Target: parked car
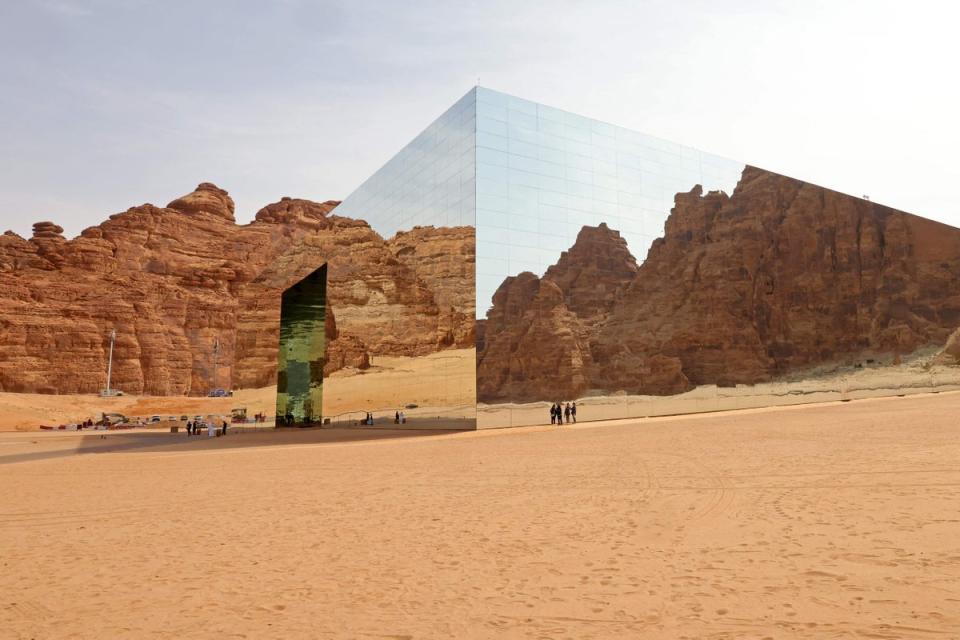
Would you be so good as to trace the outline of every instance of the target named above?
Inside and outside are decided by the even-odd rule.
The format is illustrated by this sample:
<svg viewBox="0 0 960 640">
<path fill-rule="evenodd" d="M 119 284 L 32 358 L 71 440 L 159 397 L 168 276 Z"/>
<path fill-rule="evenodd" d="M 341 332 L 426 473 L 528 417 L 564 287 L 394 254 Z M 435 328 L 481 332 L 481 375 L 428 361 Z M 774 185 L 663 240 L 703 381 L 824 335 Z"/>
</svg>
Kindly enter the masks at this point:
<svg viewBox="0 0 960 640">
<path fill-rule="evenodd" d="M 185 422 L 189 420 L 189 417 L 186 415 L 181 415 L 179 419 L 181 420 L 179 421 Z"/>
<path fill-rule="evenodd" d="M 146 422 L 149 424 L 155 424 L 161 422 L 161 416 L 157 415 L 154 415 L 150 417 L 150 419 Z"/>
<path fill-rule="evenodd" d="M 208 397 L 232 397 L 232 391 L 228 391 L 223 389 L 217 389 L 209 390 Z"/>
</svg>

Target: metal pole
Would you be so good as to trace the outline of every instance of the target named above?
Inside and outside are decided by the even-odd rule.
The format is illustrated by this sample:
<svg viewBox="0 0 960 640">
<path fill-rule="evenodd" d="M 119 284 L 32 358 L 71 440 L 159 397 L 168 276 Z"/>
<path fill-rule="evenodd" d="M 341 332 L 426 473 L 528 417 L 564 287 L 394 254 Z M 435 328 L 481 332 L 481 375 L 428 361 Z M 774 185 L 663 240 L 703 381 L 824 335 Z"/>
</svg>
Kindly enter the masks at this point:
<svg viewBox="0 0 960 640">
<path fill-rule="evenodd" d="M 114 344 L 116 335 L 116 331 L 112 329 L 110 336 L 111 341 L 110 346 L 108 364 L 108 373 L 106 389 L 107 395 L 111 395 L 111 388 L 112 366 L 112 357 L 114 348 Z"/>
<path fill-rule="evenodd" d="M 213 361 L 212 384 L 212 390 L 217 390 L 217 369 L 219 349 L 219 339 L 215 338 L 213 349 Z"/>
</svg>

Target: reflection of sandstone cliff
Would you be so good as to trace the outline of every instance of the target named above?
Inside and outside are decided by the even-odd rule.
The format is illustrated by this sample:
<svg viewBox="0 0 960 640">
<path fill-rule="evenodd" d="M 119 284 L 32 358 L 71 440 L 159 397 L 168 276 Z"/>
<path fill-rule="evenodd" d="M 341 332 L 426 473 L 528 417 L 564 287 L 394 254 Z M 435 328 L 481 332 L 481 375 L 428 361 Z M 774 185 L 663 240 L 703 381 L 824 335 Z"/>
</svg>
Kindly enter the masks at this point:
<svg viewBox="0 0 960 640">
<path fill-rule="evenodd" d="M 323 220 L 315 232 L 302 237 L 241 290 L 235 384 L 242 388 L 265 386 L 275 379 L 276 350 L 279 337 L 279 297 L 276 293 L 308 274 L 323 262 L 328 262 L 328 312 L 336 328 L 336 339 L 328 343 L 326 374 L 347 366 L 362 368 L 368 365 L 370 355 L 421 356 L 449 347 L 473 346 L 473 312 L 474 236 L 472 228 L 436 229 L 432 227 L 416 229 L 426 247 L 436 241 L 453 255 L 460 256 L 461 270 L 455 280 L 457 286 L 470 292 L 470 299 L 462 301 L 466 313 L 453 317 L 441 305 L 446 302 L 446 292 L 436 286 L 434 274 L 417 263 L 400 259 L 395 255 L 405 242 L 402 235 L 386 242 L 363 222 L 331 215 Z M 300 200 L 279 205 L 297 206 Z"/>
<path fill-rule="evenodd" d="M 146 204 L 126 211 L 68 241 L 53 222 L 38 223 L 30 241 L 8 232 L 0 237 L 0 390 L 63 393 L 96 391 L 104 384 L 109 329 L 116 328 L 118 336 L 114 361 L 114 386 L 125 391 L 159 394 L 204 393 L 212 383 L 212 344 L 217 337 L 221 345 L 218 385 L 274 382 L 280 291 L 322 263 L 336 257 L 329 270 L 331 309 L 327 330 L 337 337 L 329 343 L 327 370 L 368 366 L 371 355 L 418 355 L 473 341 L 472 324 L 437 311 L 443 295 L 431 287 L 430 273 L 397 259 L 392 242 L 383 240 L 364 223 L 328 214 L 338 203 L 285 199 L 261 210 L 252 224 L 236 226 L 233 203 L 226 191 L 204 183 L 193 192 L 161 208 Z M 473 230 L 427 229 L 420 231 L 427 243 L 436 235 L 457 246 L 472 278 L 461 286 L 472 289 Z M 372 311 L 368 316 L 359 312 L 361 305 Z"/>
<path fill-rule="evenodd" d="M 481 399 L 537 399 L 547 397 L 547 391 L 570 397 L 588 388 L 594 364 L 590 350 L 590 342 L 598 324 L 607 316 L 637 272 L 636 262 L 619 234 L 602 224 L 599 228 L 583 227 L 575 244 L 541 279 L 528 271 L 506 279 L 496 292 L 487 319 L 480 324 L 478 347 L 478 394 Z"/>
<path fill-rule="evenodd" d="M 411 268 L 416 274 L 433 292 L 439 315 L 439 331 L 443 345 L 470 346 L 474 345 L 475 273 L 475 230 L 470 227 L 438 228 L 428 227 L 415 227 L 407 232 L 399 232 L 389 242 L 391 251 L 399 261 Z"/>
<path fill-rule="evenodd" d="M 797 369 L 872 353 L 906 353 L 928 344 L 942 344 L 960 321 L 960 230 L 748 166 L 732 196 L 716 192 L 704 195 L 699 187 L 677 197 L 662 238 L 653 243 L 647 259 L 625 285 L 612 286 L 627 273 L 622 257 L 590 278 L 614 304 L 606 308 L 600 299 L 575 312 L 576 320 L 552 334 L 535 310 L 534 296 L 512 293 L 519 278 L 509 279 L 498 290 L 484 330 L 484 347 L 479 354 L 478 387 L 481 400 L 523 400 L 573 396 L 590 390 L 664 394 L 705 383 L 731 384 L 763 381 Z M 569 375 L 540 384 L 515 378 L 553 347 L 567 350 L 562 367 Z M 567 257 L 581 253 L 576 245 L 542 279 L 558 285 L 568 311 L 585 292 L 574 293 L 567 279 L 555 275 Z M 496 320 L 506 314 L 525 319 L 522 326 L 506 328 Z M 527 332 L 535 333 L 538 344 L 531 349 Z M 560 347 L 575 338 L 575 347 Z"/>
</svg>

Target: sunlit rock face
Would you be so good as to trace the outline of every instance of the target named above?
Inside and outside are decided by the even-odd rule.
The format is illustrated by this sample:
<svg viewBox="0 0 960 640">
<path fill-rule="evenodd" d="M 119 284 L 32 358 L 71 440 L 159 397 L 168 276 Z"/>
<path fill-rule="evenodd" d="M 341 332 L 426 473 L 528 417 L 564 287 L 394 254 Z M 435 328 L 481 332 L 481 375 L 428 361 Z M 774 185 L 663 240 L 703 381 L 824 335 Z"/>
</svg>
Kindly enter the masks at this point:
<svg viewBox="0 0 960 640">
<path fill-rule="evenodd" d="M 505 280 L 483 325 L 478 361 L 478 391 L 481 401 L 547 400 L 586 392 L 672 394 L 699 384 L 755 383 L 823 363 L 852 361 L 873 354 L 905 354 L 927 345 L 943 345 L 960 320 L 960 230 L 955 228 L 749 166 L 732 194 L 704 192 L 699 187 L 677 195 L 662 238 L 655 241 L 639 267 L 606 227 L 584 227 L 574 246 L 540 279 L 529 273 Z M 556 286 L 560 294 L 541 295 L 547 281 Z M 556 367 L 565 375 L 539 372 Z"/>
<path fill-rule="evenodd" d="M 147 203 L 115 215 L 68 241 L 53 222 L 38 222 L 29 241 L 9 232 L 0 237 L 0 390 L 52 393 L 94 392 L 104 387 L 111 328 L 116 330 L 112 386 L 130 393 L 169 394 L 204 394 L 212 387 L 264 386 L 276 382 L 280 292 L 320 265 L 329 262 L 330 324 L 325 372 L 369 366 L 370 355 L 419 355 L 473 343 L 473 306 L 451 296 L 442 261 L 428 252 L 421 260 L 398 255 L 409 240 L 380 238 L 366 223 L 330 214 L 338 203 L 285 198 L 260 210 L 250 225 L 234 223 L 234 203 L 225 190 L 206 182 L 162 208 Z M 417 252 L 436 244 L 441 254 L 456 253 L 471 280 L 463 285 L 472 292 L 473 229 L 417 229 Z"/>
</svg>

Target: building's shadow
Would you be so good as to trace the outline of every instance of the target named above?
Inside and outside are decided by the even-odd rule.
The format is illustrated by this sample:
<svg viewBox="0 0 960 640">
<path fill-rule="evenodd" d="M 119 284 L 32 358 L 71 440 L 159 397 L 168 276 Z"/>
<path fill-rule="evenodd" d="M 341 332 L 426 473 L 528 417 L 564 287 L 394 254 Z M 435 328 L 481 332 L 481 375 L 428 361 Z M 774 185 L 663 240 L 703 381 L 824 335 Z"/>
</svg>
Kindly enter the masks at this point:
<svg viewBox="0 0 960 640">
<path fill-rule="evenodd" d="M 474 421 L 461 423 L 450 423 L 447 428 L 417 428 L 413 425 L 397 427 L 393 425 L 350 427 L 303 428 L 287 427 L 283 428 L 231 426 L 224 437 L 208 437 L 205 431 L 203 435 L 189 436 L 183 431 L 176 433 L 158 431 L 108 432 L 95 431 L 58 438 L 57 447 L 0 456 L 0 464 L 6 464 L 50 459 L 77 455 L 106 454 L 122 452 L 151 452 L 215 450 L 269 446 L 334 443 L 404 438 L 415 438 L 474 429 Z M 43 448 L 46 433 L 38 433 L 31 441 Z"/>
</svg>

